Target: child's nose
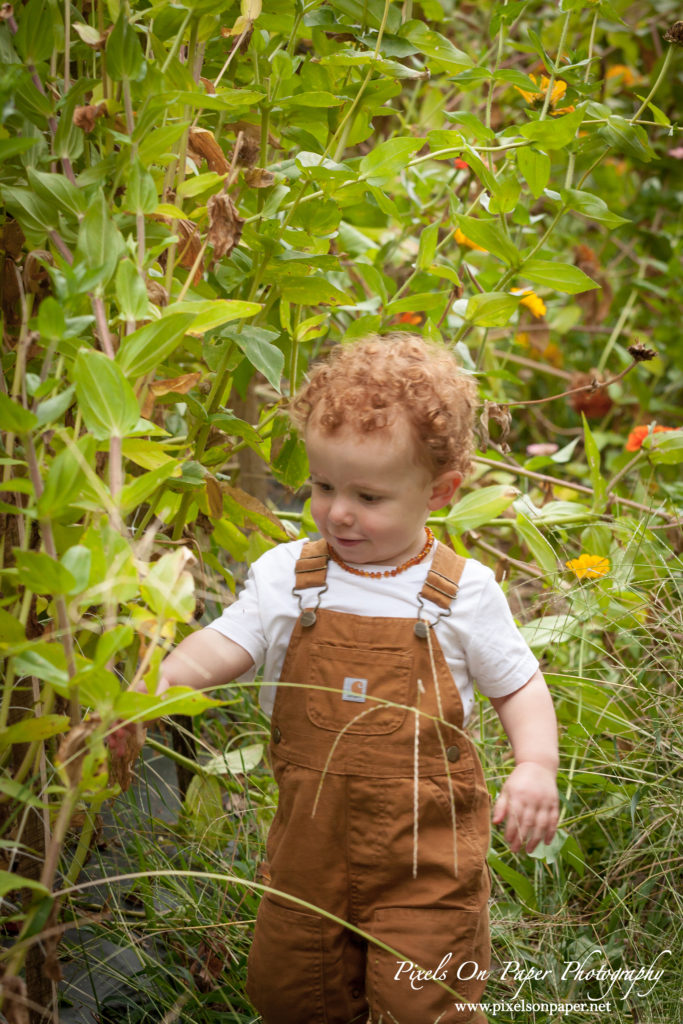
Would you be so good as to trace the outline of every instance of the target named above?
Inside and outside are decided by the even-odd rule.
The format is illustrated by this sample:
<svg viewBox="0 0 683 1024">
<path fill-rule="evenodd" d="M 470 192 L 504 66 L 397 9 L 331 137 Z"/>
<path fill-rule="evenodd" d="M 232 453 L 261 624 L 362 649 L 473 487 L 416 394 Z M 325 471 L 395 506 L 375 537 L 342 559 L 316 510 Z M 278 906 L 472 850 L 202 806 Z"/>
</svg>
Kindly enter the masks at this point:
<svg viewBox="0 0 683 1024">
<path fill-rule="evenodd" d="M 347 499 L 338 495 L 334 499 L 330 508 L 329 517 L 332 522 L 338 525 L 352 523 L 353 516 L 350 504 Z"/>
</svg>

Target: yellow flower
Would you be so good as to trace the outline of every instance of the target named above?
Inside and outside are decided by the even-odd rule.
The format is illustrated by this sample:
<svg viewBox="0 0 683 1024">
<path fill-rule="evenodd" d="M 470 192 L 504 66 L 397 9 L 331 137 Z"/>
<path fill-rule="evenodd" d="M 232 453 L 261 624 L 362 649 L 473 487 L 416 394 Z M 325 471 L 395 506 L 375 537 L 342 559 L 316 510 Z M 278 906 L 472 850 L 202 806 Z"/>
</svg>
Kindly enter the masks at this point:
<svg viewBox="0 0 683 1024">
<path fill-rule="evenodd" d="M 633 86 L 638 80 L 636 73 L 628 66 L 621 64 L 612 65 L 606 72 L 605 77 L 608 80 L 621 76 L 623 85 L 627 87 Z"/>
<path fill-rule="evenodd" d="M 488 251 L 471 240 L 458 228 L 454 233 L 454 238 L 457 243 L 472 249 L 486 252 Z"/>
<path fill-rule="evenodd" d="M 550 80 L 546 75 L 542 75 L 538 91 L 526 91 L 517 86 L 516 87 L 527 103 L 533 106 L 537 106 L 544 100 L 550 84 Z M 550 97 L 550 105 L 554 108 L 559 100 L 563 98 L 566 92 L 567 86 L 565 82 L 557 79 L 553 84 Z M 530 74 L 529 77 L 534 84 L 539 85 L 538 80 L 536 75 Z"/>
<path fill-rule="evenodd" d="M 586 577 L 600 578 L 606 576 L 610 570 L 610 563 L 608 558 L 600 556 L 583 553 L 577 558 L 566 562 L 566 567 L 572 571 L 578 579 L 582 579 Z"/>
<path fill-rule="evenodd" d="M 531 289 L 516 289 L 511 289 L 511 294 L 524 296 L 521 300 L 521 304 L 529 308 L 535 318 L 539 319 L 545 315 L 546 311 L 546 306 L 542 299 L 535 294 Z"/>
</svg>

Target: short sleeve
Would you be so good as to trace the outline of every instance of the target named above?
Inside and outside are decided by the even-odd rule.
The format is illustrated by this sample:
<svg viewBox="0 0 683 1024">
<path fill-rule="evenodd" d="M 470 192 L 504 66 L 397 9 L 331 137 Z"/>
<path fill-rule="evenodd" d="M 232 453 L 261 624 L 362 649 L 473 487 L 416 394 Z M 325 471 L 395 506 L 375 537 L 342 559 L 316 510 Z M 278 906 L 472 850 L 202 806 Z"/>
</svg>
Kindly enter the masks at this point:
<svg viewBox="0 0 683 1024">
<path fill-rule="evenodd" d="M 534 674 L 540 665 L 517 628 L 505 596 L 492 575 L 485 580 L 476 610 L 471 619 L 464 642 L 465 654 L 469 674 L 474 680 L 479 690 L 488 697 L 502 697 L 522 687 Z"/>
<path fill-rule="evenodd" d="M 220 617 L 208 624 L 207 628 L 214 629 L 246 650 L 253 659 L 255 667 L 259 668 L 264 662 L 267 649 L 267 640 L 261 616 L 258 588 L 253 568 L 249 572 L 244 586 L 237 600 L 226 608 Z"/>
</svg>

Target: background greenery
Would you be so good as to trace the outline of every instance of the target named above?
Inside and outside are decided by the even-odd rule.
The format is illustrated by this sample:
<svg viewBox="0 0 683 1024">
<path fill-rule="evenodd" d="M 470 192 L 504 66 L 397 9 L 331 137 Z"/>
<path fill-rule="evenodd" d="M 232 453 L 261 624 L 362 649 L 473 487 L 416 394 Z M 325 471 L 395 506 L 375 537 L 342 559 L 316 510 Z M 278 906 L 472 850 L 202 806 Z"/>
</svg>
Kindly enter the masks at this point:
<svg viewBox="0 0 683 1024">
<path fill-rule="evenodd" d="M 677 124 L 683 30 L 675 3 L 514 0 L 510 3 L 366 0 L 144 2 L 31 0 L 2 10 L 0 30 L 0 236 L 2 493 L 0 641 L 5 670 L 0 716 L 4 1011 L 13 1024 L 55 1002 L 63 962 L 73 958 L 98 988 L 107 973 L 119 984 L 116 998 L 96 998 L 98 1020 L 165 1021 L 255 1020 L 243 994 L 244 962 L 262 878 L 256 873 L 276 793 L 262 754 L 267 731 L 252 686 L 233 689 L 216 700 L 179 690 L 168 695 L 162 712 L 195 716 L 201 767 L 179 735 L 146 747 L 178 761 L 185 801 L 177 810 L 158 760 L 147 761 L 139 788 L 110 803 L 128 783 L 139 741 L 109 757 L 104 740 L 121 719 L 140 722 L 159 717 L 157 698 L 124 692 L 135 677 L 154 685 L 164 648 L 217 612 L 249 563 L 274 544 L 313 529 L 306 503 L 307 459 L 282 409 L 312 359 L 332 344 L 375 331 L 409 329 L 452 346 L 481 386 L 480 450 L 468 493 L 433 523 L 441 539 L 495 566 L 531 644 L 543 658 L 562 725 L 562 828 L 552 848 L 515 856 L 493 837 L 495 961 L 552 969 L 546 981 L 522 984 L 520 996 L 534 1002 L 587 1000 L 589 984 L 560 978 L 565 960 L 632 968 L 658 962 L 666 973 L 645 997 L 615 985 L 610 1020 L 669 1023 L 680 1016 L 680 949 L 681 452 L 680 264 L 681 138 Z M 493 793 L 509 767 L 509 754 L 490 708 L 480 705 L 481 751 Z M 497 970 L 488 998 L 509 999 L 519 988 Z M 102 952 L 103 941 L 138 958 L 133 973 Z M 560 1020 L 568 1016 L 531 1009 L 522 1020 Z"/>
</svg>

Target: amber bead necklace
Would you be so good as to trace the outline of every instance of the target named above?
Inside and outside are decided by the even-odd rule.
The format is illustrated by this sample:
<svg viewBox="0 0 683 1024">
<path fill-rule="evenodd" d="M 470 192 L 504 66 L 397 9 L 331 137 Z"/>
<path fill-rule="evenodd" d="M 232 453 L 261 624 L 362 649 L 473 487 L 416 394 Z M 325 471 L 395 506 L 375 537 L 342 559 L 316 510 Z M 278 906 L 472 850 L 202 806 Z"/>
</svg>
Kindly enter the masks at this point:
<svg viewBox="0 0 683 1024">
<path fill-rule="evenodd" d="M 400 565 L 385 571 L 368 571 L 348 564 L 347 565 L 328 543 L 329 554 L 333 561 L 346 571 L 357 576 L 376 579 L 394 577 L 402 573 L 408 569 L 424 560 L 432 548 L 435 540 L 434 534 L 429 527 L 425 527 L 427 538 L 425 544 L 419 553 Z"/>
</svg>

